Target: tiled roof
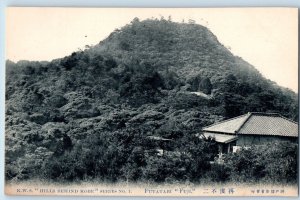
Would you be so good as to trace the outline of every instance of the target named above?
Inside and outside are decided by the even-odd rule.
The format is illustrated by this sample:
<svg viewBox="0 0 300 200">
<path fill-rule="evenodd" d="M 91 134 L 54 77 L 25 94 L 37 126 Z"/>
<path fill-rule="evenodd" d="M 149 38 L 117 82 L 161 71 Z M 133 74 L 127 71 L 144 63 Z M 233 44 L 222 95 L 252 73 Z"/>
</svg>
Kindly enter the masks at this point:
<svg viewBox="0 0 300 200">
<path fill-rule="evenodd" d="M 244 115 L 230 119 L 216 123 L 214 124 L 203 128 L 203 131 L 215 132 L 228 133 L 235 134 L 236 130 L 238 130 L 244 122 L 248 119 L 249 115 L 250 114 L 246 114 Z"/>
<path fill-rule="evenodd" d="M 295 122 L 275 113 L 250 113 L 231 119 L 220 122 L 203 128 L 203 131 L 208 132 L 217 132 L 231 134 L 240 134 L 263 135 L 286 136 L 294 137 L 298 137 L 298 124 Z"/>
</svg>

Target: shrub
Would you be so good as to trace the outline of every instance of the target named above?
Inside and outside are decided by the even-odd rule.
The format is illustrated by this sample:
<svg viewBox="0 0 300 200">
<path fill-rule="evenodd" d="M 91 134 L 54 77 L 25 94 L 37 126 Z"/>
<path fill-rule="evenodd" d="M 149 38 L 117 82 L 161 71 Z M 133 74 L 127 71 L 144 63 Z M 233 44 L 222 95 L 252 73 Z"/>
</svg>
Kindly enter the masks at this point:
<svg viewBox="0 0 300 200">
<path fill-rule="evenodd" d="M 265 181 L 285 183 L 290 182 L 295 182 L 297 179 L 297 154 L 298 144 L 293 143 L 289 142 L 280 142 L 276 143 L 272 143 L 261 145 L 254 146 L 249 149 L 243 149 L 239 152 L 226 155 L 224 159 L 224 165 L 230 169 L 230 174 L 229 178 L 234 181 L 253 182 L 260 181 L 264 180 Z"/>
</svg>

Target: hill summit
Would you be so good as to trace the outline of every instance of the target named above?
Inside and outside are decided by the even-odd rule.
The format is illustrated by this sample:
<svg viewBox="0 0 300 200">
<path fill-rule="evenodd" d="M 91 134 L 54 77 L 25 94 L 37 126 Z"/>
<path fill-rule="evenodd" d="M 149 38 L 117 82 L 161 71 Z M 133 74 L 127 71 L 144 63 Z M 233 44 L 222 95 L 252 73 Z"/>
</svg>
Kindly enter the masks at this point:
<svg viewBox="0 0 300 200">
<path fill-rule="evenodd" d="M 199 131 L 202 127 L 223 119 L 237 116 L 249 112 L 277 112 L 294 120 L 298 119 L 297 95 L 293 92 L 277 85 L 273 82 L 264 78 L 251 64 L 234 55 L 218 41 L 215 35 L 205 27 L 194 23 L 178 23 L 167 20 L 140 20 L 136 17 L 131 23 L 111 33 L 109 37 L 97 44 L 82 51 L 77 51 L 66 57 L 48 62 L 19 61 L 17 64 L 7 60 L 6 67 L 6 151 L 7 177 L 27 178 L 30 168 L 42 169 L 42 164 L 48 161 L 52 163 L 43 172 L 45 177 L 58 178 L 63 171 L 64 167 L 56 168 L 64 163 L 67 156 L 81 156 L 90 160 L 89 154 L 107 167 L 101 171 L 97 171 L 97 166 L 86 164 L 84 170 L 77 169 L 64 177 L 70 179 L 86 176 L 99 176 L 113 179 L 124 174 L 129 164 L 123 157 L 138 156 L 147 136 L 155 136 L 177 141 L 177 148 L 182 148 L 190 142 L 187 138 Z M 122 166 L 114 171 L 107 171 L 110 165 Z M 25 159 L 32 160 L 41 159 L 33 163 L 26 163 Z M 146 166 L 144 159 L 137 168 Z M 116 147 L 124 148 L 122 152 L 116 152 Z M 65 170 L 73 165 L 69 163 Z M 111 155 L 116 160 L 110 161 Z M 101 159 L 97 153 L 101 152 Z"/>
</svg>

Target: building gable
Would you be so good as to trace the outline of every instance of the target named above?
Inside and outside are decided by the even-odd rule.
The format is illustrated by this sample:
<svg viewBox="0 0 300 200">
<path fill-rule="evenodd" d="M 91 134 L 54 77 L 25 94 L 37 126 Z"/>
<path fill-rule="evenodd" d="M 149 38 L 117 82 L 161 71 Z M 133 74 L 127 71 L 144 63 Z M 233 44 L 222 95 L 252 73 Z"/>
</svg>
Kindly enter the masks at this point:
<svg viewBox="0 0 300 200">
<path fill-rule="evenodd" d="M 230 119 L 219 122 L 216 123 L 209 126 L 203 128 L 203 131 L 208 132 L 215 132 L 231 134 L 235 134 L 237 130 L 241 127 L 248 118 L 249 116 L 249 114 L 245 114 L 245 115 L 240 116 Z"/>
</svg>

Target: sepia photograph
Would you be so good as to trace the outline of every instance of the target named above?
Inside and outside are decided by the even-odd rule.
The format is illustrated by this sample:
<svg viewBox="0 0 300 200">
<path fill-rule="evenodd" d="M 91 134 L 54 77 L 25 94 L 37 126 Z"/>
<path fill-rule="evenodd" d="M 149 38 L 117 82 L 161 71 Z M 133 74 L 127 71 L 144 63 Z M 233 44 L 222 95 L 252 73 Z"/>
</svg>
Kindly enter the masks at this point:
<svg viewBox="0 0 300 200">
<path fill-rule="evenodd" d="M 298 93 L 298 8 L 109 8 L 26 7 L 6 7 L 5 60 L 5 194 L 11 195 L 96 196 L 256 196 L 298 196 L 298 122 L 299 118 Z"/>
</svg>

